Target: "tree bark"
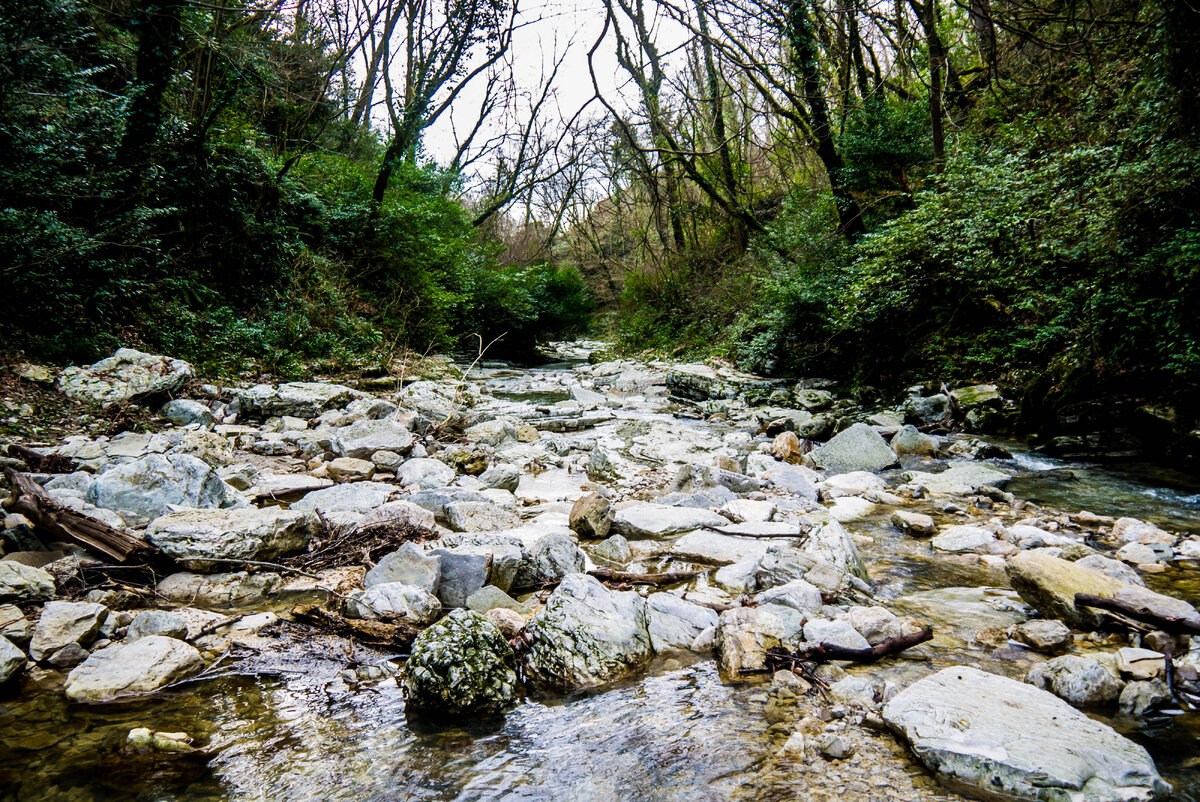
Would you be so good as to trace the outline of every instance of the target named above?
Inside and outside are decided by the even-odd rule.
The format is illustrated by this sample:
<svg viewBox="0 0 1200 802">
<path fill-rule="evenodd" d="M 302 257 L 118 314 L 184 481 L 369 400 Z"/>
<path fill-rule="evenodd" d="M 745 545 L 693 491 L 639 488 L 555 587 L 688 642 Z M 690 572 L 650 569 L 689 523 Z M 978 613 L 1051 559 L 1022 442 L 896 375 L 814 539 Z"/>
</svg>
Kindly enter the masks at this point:
<svg viewBox="0 0 1200 802">
<path fill-rule="evenodd" d="M 792 49 L 792 58 L 800 73 L 812 123 L 812 134 L 817 144 L 817 154 L 825 168 L 839 216 L 839 232 L 853 242 L 866 232 L 859 206 L 846 188 L 842 179 L 843 162 L 834 142 L 827 99 L 822 88 L 816 36 L 806 4 L 809 0 L 790 0 L 787 33 Z"/>
</svg>

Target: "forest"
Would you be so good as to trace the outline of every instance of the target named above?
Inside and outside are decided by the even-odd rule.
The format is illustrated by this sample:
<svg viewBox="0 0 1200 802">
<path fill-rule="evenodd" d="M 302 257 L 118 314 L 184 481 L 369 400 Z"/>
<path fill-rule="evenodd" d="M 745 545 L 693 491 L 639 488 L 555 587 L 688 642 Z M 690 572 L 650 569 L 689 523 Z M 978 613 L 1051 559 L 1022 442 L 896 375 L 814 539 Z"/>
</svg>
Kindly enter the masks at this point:
<svg viewBox="0 0 1200 802">
<path fill-rule="evenodd" d="M 1189 429 L 1200 407 L 1198 111 L 1200 16 L 1188 3 L 1096 0 L 599 0 L 589 7 L 521 7 L 513 0 L 5 0 L 0 9 L 0 238 L 5 284 L 0 311 L 5 350 L 59 362 L 89 360 L 122 345 L 143 346 L 225 371 L 260 369 L 284 376 L 389 363 L 398 353 L 488 347 L 495 356 L 528 356 L 537 342 L 594 332 L 612 341 L 614 350 L 721 359 L 768 376 L 826 376 L 857 387 L 995 381 L 1012 391 L 1028 424 L 1126 413 Z M 542 62 L 521 61 L 531 42 L 541 43 Z"/>
</svg>

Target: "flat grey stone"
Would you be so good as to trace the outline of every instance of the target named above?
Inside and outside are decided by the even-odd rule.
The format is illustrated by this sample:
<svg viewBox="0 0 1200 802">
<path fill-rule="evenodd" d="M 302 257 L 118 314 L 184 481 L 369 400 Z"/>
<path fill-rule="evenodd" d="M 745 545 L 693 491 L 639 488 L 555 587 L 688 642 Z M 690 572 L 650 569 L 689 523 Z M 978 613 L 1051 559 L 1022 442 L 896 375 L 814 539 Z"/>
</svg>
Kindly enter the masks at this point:
<svg viewBox="0 0 1200 802">
<path fill-rule="evenodd" d="M 70 672 L 65 683 L 65 693 L 70 702 L 99 703 L 149 693 L 199 672 L 205 666 L 200 654 L 193 646 L 177 639 L 153 635 L 128 643 L 114 644 L 94 652 L 85 662 Z"/>
<path fill-rule="evenodd" d="M 366 589 L 387 583 L 397 583 L 416 586 L 429 593 L 437 596 L 440 580 L 442 559 L 440 555 L 428 553 L 412 542 L 405 542 L 396 550 L 384 556 L 365 576 L 364 585 Z"/>
<path fill-rule="evenodd" d="M 66 645 L 76 643 L 85 646 L 94 641 L 109 612 L 104 605 L 85 602 L 51 601 L 44 606 L 34 631 L 30 646 L 30 655 L 34 660 L 41 661 Z"/>
<path fill-rule="evenodd" d="M 918 758 L 950 785 L 982 798 L 1031 800 L 1072 799 L 1118 802 L 1164 799 L 1171 793 L 1145 749 L 1078 711 L 1049 692 L 976 669 L 962 666 L 945 669 L 906 688 L 884 706 L 883 717 L 889 726 L 906 740 Z"/>
<path fill-rule="evenodd" d="M 895 453 L 875 430 L 863 423 L 857 423 L 836 435 L 824 445 L 814 450 L 810 455 L 815 465 L 831 474 L 837 474 L 855 471 L 879 471 L 896 464 L 897 458 Z"/>
</svg>

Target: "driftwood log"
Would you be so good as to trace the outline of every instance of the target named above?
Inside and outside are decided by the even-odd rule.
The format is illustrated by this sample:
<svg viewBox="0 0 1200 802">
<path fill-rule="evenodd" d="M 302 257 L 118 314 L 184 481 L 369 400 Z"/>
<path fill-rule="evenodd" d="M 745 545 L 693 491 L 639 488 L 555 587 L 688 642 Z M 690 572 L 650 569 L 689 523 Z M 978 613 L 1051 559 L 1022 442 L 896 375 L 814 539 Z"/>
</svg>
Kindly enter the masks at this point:
<svg viewBox="0 0 1200 802">
<path fill-rule="evenodd" d="M 705 571 L 679 571 L 656 574 L 627 572 L 604 569 L 594 569 L 586 573 L 602 581 L 635 585 L 648 585 L 656 587 L 678 583 L 692 579 L 705 573 Z"/>
<path fill-rule="evenodd" d="M 1194 620 L 1172 616 L 1165 616 L 1155 613 L 1146 607 L 1113 598 L 1081 593 L 1074 596 L 1075 606 L 1084 606 L 1119 614 L 1133 620 L 1146 624 L 1171 635 L 1200 635 L 1200 625 Z"/>
<path fill-rule="evenodd" d="M 76 543 L 96 553 L 104 555 L 119 563 L 125 563 L 133 559 L 149 561 L 161 559 L 161 554 L 153 545 L 129 533 L 110 526 L 99 520 L 74 511 L 51 497 L 32 479 L 9 468 L 5 473 L 15 496 L 9 508 L 13 512 L 25 515 L 37 528 L 56 539 Z"/>
<path fill-rule="evenodd" d="M 329 633 L 370 645 L 386 647 L 407 651 L 422 628 L 403 623 L 384 621 L 350 619 L 320 607 L 309 605 L 302 605 L 293 608 L 292 615 L 295 620 Z"/>
<path fill-rule="evenodd" d="M 866 664 L 872 663 L 885 656 L 895 654 L 931 639 L 933 634 L 931 627 L 924 627 L 918 632 L 887 639 L 867 649 L 853 649 L 825 643 L 808 644 L 793 652 L 779 648 L 767 650 L 765 662 L 766 667 L 761 669 L 742 669 L 743 674 L 768 673 L 783 669 L 790 669 L 804 663 L 840 660 Z"/>
</svg>

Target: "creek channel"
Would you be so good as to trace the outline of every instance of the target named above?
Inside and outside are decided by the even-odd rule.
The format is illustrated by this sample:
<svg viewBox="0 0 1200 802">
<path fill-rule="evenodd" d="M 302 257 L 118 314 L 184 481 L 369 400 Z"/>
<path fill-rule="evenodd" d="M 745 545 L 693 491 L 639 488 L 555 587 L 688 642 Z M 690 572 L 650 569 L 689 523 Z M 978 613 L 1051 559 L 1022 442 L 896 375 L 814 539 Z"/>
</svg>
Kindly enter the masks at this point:
<svg viewBox="0 0 1200 802">
<path fill-rule="evenodd" d="M 685 653 L 655 660 L 645 671 L 605 689 L 568 696 L 533 696 L 500 719 L 446 726 L 408 719 L 395 679 L 358 683 L 347 678 L 336 656 L 313 653 L 263 676 L 230 676 L 189 685 L 145 701 L 89 708 L 67 703 L 59 690 L 0 697 L 0 800 L 39 800 L 611 800 L 956 799 L 889 734 L 860 729 L 851 732 L 858 753 L 843 761 L 786 755 L 770 683 L 723 683 L 712 657 Z M 925 542 L 899 534 L 888 522 L 894 508 L 883 503 L 845 525 L 855 535 L 879 603 L 932 624 L 936 638 L 909 654 L 849 671 L 902 686 L 949 665 L 970 665 L 1018 679 L 1044 658 L 996 634 L 1025 619 L 1027 608 L 1007 586 L 1004 571 L 983 561 L 938 555 Z M 712 454 L 751 446 L 752 410 L 707 417 L 669 399 L 653 378 L 642 387 L 636 376 L 660 374 L 664 366 L 628 366 L 630 385 L 610 406 L 611 416 L 584 430 L 559 434 L 569 454 L 584 454 L 597 441 L 615 444 L 635 473 L 622 477 L 621 496 L 648 499 L 680 460 L 710 463 Z M 1047 511 L 1135 517 L 1182 534 L 1200 534 L 1200 485 L 1194 478 L 1146 466 L 1105 466 L 1060 462 L 1034 453 L 1019 442 L 997 441 L 1014 456 L 986 462 L 1015 476 L 1007 490 Z M 1089 712 L 1148 748 L 1179 800 L 1200 800 L 1200 714 L 1170 709 L 1138 719 Z M 471 385 L 499 415 L 567 401 L 569 387 L 594 376 L 576 352 L 570 360 L 531 369 L 486 362 L 471 374 Z M 129 770 L 118 750 L 133 727 L 185 732 L 211 755 L 206 771 L 181 784 L 152 772 Z M 583 493 L 589 479 L 577 464 L 523 472 L 517 495 L 531 512 L 562 512 Z M 1179 561 L 1146 579 L 1151 588 L 1194 602 L 1200 595 L 1200 568 Z M 660 571 L 699 567 L 651 552 L 637 552 L 629 570 Z M 941 471 L 947 460 L 906 458 L 901 468 L 881 474 L 890 487 L 902 483 L 901 470 Z M 940 523 L 962 523 L 954 513 L 921 506 Z M 688 591 L 711 591 L 703 576 Z"/>
</svg>

